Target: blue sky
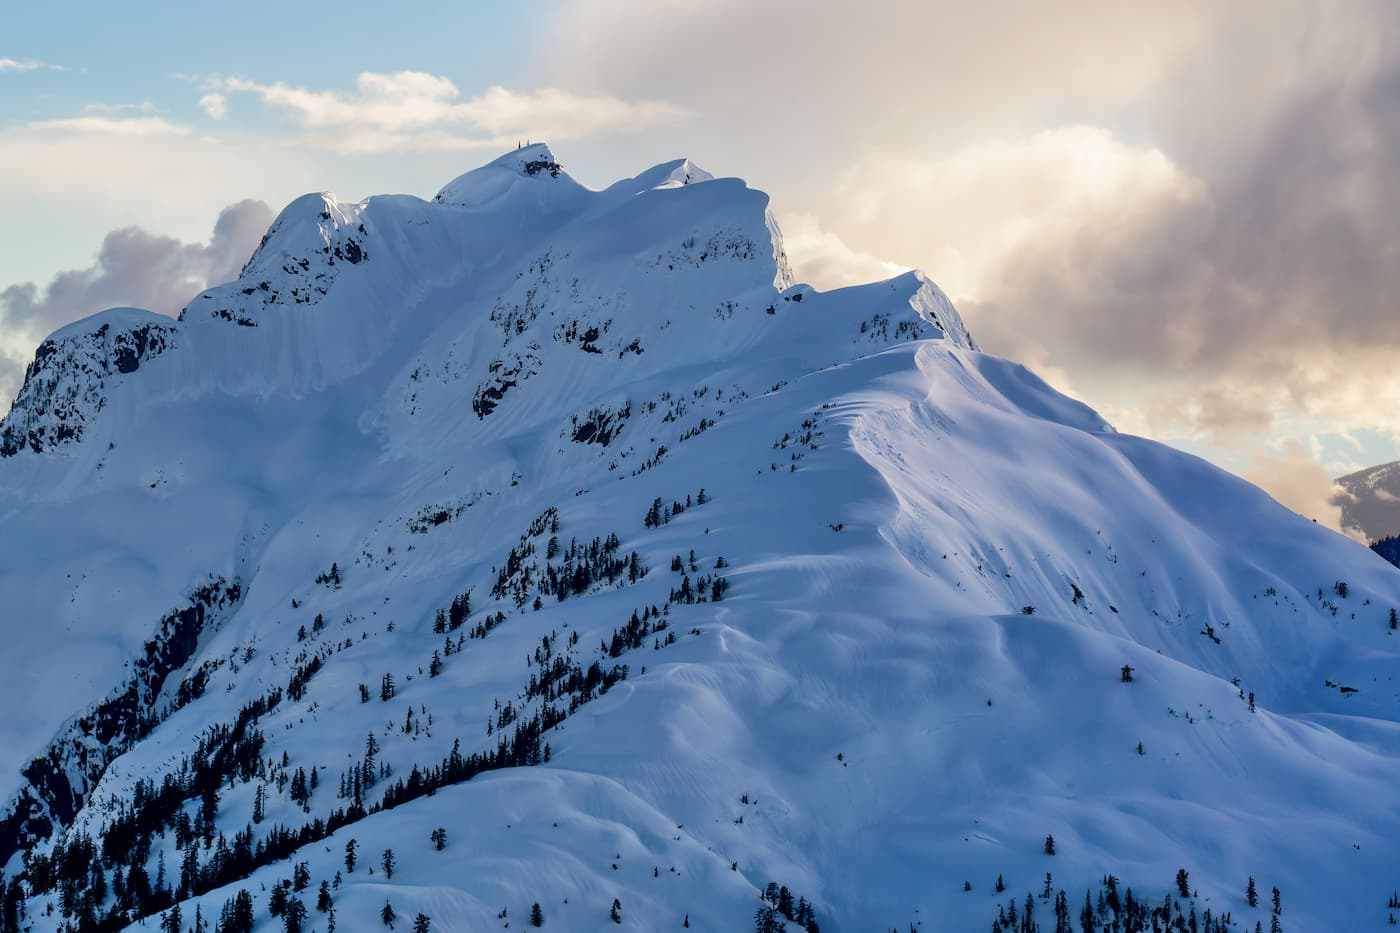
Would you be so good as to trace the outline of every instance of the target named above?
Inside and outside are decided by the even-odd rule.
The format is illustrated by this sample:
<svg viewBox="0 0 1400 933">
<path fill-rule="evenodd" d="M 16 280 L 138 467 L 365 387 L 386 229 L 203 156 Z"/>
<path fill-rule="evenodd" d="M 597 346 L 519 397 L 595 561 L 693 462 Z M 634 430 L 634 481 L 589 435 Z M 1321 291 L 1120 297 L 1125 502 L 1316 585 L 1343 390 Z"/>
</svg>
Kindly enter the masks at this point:
<svg viewBox="0 0 1400 933">
<path fill-rule="evenodd" d="M 537 17 L 549 15 L 550 2 L 531 3 L 529 16 L 521 16 L 521 5 L 501 2 L 420 2 L 395 5 L 348 0 L 333 5 L 275 3 L 255 0 L 236 5 L 135 2 L 117 5 L 96 3 L 30 4 L 6 16 L 5 41 L 8 57 L 46 61 L 66 68 L 64 80 L 47 82 L 40 93 L 0 86 L 0 98 L 8 118 L 40 118 L 51 112 L 50 102 L 79 107 L 96 97 L 143 99 L 173 74 L 202 75 L 213 73 L 273 74 L 290 82 L 340 82 L 361 71 L 394 71 L 407 68 L 451 75 L 465 84 L 511 81 L 525 66 Z M 192 101 L 171 105 L 192 113 Z"/>
<path fill-rule="evenodd" d="M 681 154 L 770 192 L 798 273 L 823 288 L 866 280 L 916 265 L 944 285 L 987 348 L 1023 361 L 1121 426 L 1191 449 L 1260 482 L 1301 511 L 1324 509 L 1329 475 L 1400 456 L 1400 333 L 1389 296 L 1400 291 L 1400 197 L 1393 182 L 1400 167 L 1400 8 L 1383 0 L 1358 0 L 1323 15 L 1307 0 L 1246 0 L 1226 5 L 1070 0 L 1053 8 L 1023 0 L 977 4 L 872 0 L 859 6 L 777 0 L 553 0 L 541 3 L 271 4 L 57 3 L 7 11 L 0 39 L 0 215 L 12 232 L 0 254 L 0 389 L 7 391 L 47 330 L 104 302 L 145 304 L 170 313 L 224 263 L 211 232 L 226 207 L 225 228 L 249 237 L 266 212 L 311 189 L 357 198 L 387 191 L 425 195 L 524 136 L 547 138 L 577 179 L 597 186 Z"/>
</svg>

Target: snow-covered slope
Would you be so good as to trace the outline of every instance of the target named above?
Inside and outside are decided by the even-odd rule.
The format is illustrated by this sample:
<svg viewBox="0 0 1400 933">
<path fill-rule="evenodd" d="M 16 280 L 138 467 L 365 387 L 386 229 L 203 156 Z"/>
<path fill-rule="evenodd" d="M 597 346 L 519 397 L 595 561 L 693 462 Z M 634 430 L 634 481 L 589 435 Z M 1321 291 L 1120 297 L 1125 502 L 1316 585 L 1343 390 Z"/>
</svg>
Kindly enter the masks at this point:
<svg viewBox="0 0 1400 933">
<path fill-rule="evenodd" d="M 1285 930 L 1381 928 L 1400 862 L 1400 649 L 1387 619 L 1400 600 L 1400 573 L 1364 548 L 1296 516 L 1250 485 L 1180 452 L 1122 434 L 1018 365 L 981 353 L 946 296 L 919 273 L 826 294 L 793 282 L 765 195 L 680 159 L 595 192 L 573 181 L 546 147 L 532 145 L 450 182 L 435 199 L 302 197 L 285 209 L 238 280 L 196 297 L 178 322 L 127 310 L 101 313 L 46 340 L 0 433 L 0 584 L 9 708 L 0 745 L 0 858 L 34 929 L 119 927 L 180 902 L 185 927 L 249 892 L 258 930 L 282 929 L 270 902 L 303 901 L 317 930 L 322 881 L 340 929 L 378 929 L 386 901 L 407 928 L 421 912 L 442 932 L 525 927 L 537 902 L 545 927 L 569 930 L 762 929 L 768 882 L 788 887 L 803 925 L 830 931 L 984 929 L 1030 902 L 1048 932 L 1062 890 L 1076 929 L 1085 891 L 1117 878 L 1094 928 L 1131 885 L 1137 903 L 1267 928 L 1274 885 Z"/>
<path fill-rule="evenodd" d="M 1371 541 L 1400 534 L 1400 460 L 1378 465 L 1338 478 L 1337 483 L 1351 495 L 1341 500 L 1343 526 L 1361 530 Z"/>
</svg>

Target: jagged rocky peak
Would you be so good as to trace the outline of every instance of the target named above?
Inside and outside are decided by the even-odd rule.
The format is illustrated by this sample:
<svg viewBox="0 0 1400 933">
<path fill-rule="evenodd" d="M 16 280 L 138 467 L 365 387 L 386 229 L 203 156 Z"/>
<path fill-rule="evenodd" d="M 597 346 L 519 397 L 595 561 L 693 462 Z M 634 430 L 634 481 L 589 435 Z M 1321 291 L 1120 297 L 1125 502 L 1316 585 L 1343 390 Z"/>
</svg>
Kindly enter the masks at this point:
<svg viewBox="0 0 1400 933">
<path fill-rule="evenodd" d="M 235 282 L 213 288 L 195 298 L 180 316 L 213 319 L 247 327 L 257 327 L 259 309 L 271 305 L 313 305 L 323 298 L 343 267 L 358 265 L 371 257 L 367 242 L 371 234 L 364 215 L 368 202 L 344 203 L 329 192 L 306 194 L 292 201 L 277 217 Z"/>
<path fill-rule="evenodd" d="M 46 339 L 37 350 L 9 414 L 0 424 L 0 456 L 8 457 L 25 450 L 39 452 L 79 440 L 88 421 L 106 405 L 108 381 L 137 371 L 144 363 L 176 346 L 177 322 L 166 316 L 135 308 L 113 308 L 65 326 Z"/>
<path fill-rule="evenodd" d="M 510 406 L 547 410 L 577 391 L 606 390 L 665 363 L 723 360 L 769 341 L 788 342 L 784 311 L 794 311 L 811 344 L 837 356 L 896 341 L 945 338 L 958 347 L 976 347 L 949 300 L 932 282 L 915 273 L 847 294 L 826 296 L 794 281 L 767 195 L 736 178 L 717 178 L 685 157 L 664 162 L 597 191 L 571 179 L 546 145 L 537 144 L 511 151 L 447 185 L 433 203 L 409 196 L 379 196 L 349 203 L 329 193 L 304 194 L 281 211 L 236 281 L 212 287 L 191 301 L 181 316 L 188 378 L 179 378 L 177 395 L 297 393 L 351 379 L 373 360 L 389 355 L 408 362 L 405 410 L 419 413 L 426 405 L 419 382 L 429 370 L 475 387 L 472 408 L 480 421 L 511 391 Z M 169 330 L 176 323 L 144 312 L 119 309 L 61 331 L 41 347 L 19 411 L 6 425 L 5 451 L 41 450 L 79 438 L 107 401 L 103 378 L 133 371 L 145 355 L 172 343 L 164 332 L 152 338 L 141 323 L 153 319 Z M 440 341 L 423 348 L 397 326 L 405 320 L 438 321 Z M 615 359 L 614 367 L 577 369 L 579 353 Z M 89 342 L 65 354 L 56 348 L 75 334 Z M 105 321 L 110 340 L 93 342 Z M 547 370 L 569 375 L 564 377 L 536 378 Z"/>
</svg>

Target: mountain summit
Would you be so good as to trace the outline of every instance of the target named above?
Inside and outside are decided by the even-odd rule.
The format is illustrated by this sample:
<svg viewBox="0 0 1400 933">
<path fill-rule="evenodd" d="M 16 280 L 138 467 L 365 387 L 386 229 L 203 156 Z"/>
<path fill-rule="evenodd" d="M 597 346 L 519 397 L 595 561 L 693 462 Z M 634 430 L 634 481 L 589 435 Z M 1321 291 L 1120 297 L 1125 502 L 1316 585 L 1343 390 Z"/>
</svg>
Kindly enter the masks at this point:
<svg viewBox="0 0 1400 933">
<path fill-rule="evenodd" d="M 1020 366 L 981 352 L 948 298 L 922 273 L 825 293 L 794 281 L 765 194 L 677 159 L 595 191 L 574 181 L 547 146 L 532 144 L 449 182 L 435 198 L 302 196 L 284 209 L 237 280 L 197 295 L 177 321 L 128 308 L 102 312 L 45 339 L 0 433 L 0 592 L 6 647 L 0 662 L 13 714 L 0 729 L 0 933 L 23 921 L 35 930 L 189 926 L 197 914 L 223 932 L 304 928 L 378 929 L 391 922 L 452 932 L 538 925 L 561 930 L 629 930 L 1126 929 L 1193 921 L 1209 933 L 1270 924 L 1275 887 L 1286 930 L 1379 927 L 1396 880 L 1400 573 L 1363 547 L 1300 518 L 1245 482 L 1160 444 L 1124 435 Z"/>
</svg>

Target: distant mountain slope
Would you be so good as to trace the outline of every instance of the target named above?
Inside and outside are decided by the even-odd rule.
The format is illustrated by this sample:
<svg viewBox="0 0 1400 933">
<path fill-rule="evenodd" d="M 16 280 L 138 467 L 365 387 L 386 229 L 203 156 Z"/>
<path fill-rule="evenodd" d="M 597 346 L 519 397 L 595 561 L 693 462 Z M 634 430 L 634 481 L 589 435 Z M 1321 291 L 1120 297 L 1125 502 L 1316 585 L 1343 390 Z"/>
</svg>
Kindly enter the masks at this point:
<svg viewBox="0 0 1400 933">
<path fill-rule="evenodd" d="M 302 197 L 284 210 L 238 280 L 197 296 L 176 323 L 127 309 L 104 312 L 46 339 L 0 432 L 0 596 L 7 644 L 0 666 L 12 715 L 0 727 L 1 933 L 20 922 L 35 930 L 150 928 L 203 921 L 225 930 L 341 929 L 414 929 L 420 913 L 439 932 L 543 926 L 554 930 L 903 930 L 1146 929 L 1193 917 L 1202 930 L 1269 928 L 1275 886 L 1285 930 L 1381 929 L 1400 862 L 1400 647 L 1388 621 L 1400 601 L 1400 573 L 1365 548 L 1297 516 L 1245 482 L 1167 446 L 1124 435 L 1017 364 L 982 353 L 946 296 L 920 273 L 827 293 L 793 281 L 766 195 L 677 159 L 595 192 L 575 182 L 546 146 L 530 146 L 451 181 L 435 199 Z"/>
<path fill-rule="evenodd" d="M 1400 536 L 1391 535 L 1371 543 L 1372 550 L 1379 554 L 1391 563 L 1400 568 Z"/>
<path fill-rule="evenodd" d="M 1375 466 L 1338 478 L 1336 482 L 1349 492 L 1353 498 L 1342 502 L 1344 526 L 1360 529 L 1370 541 L 1400 534 L 1400 460 Z"/>
</svg>

